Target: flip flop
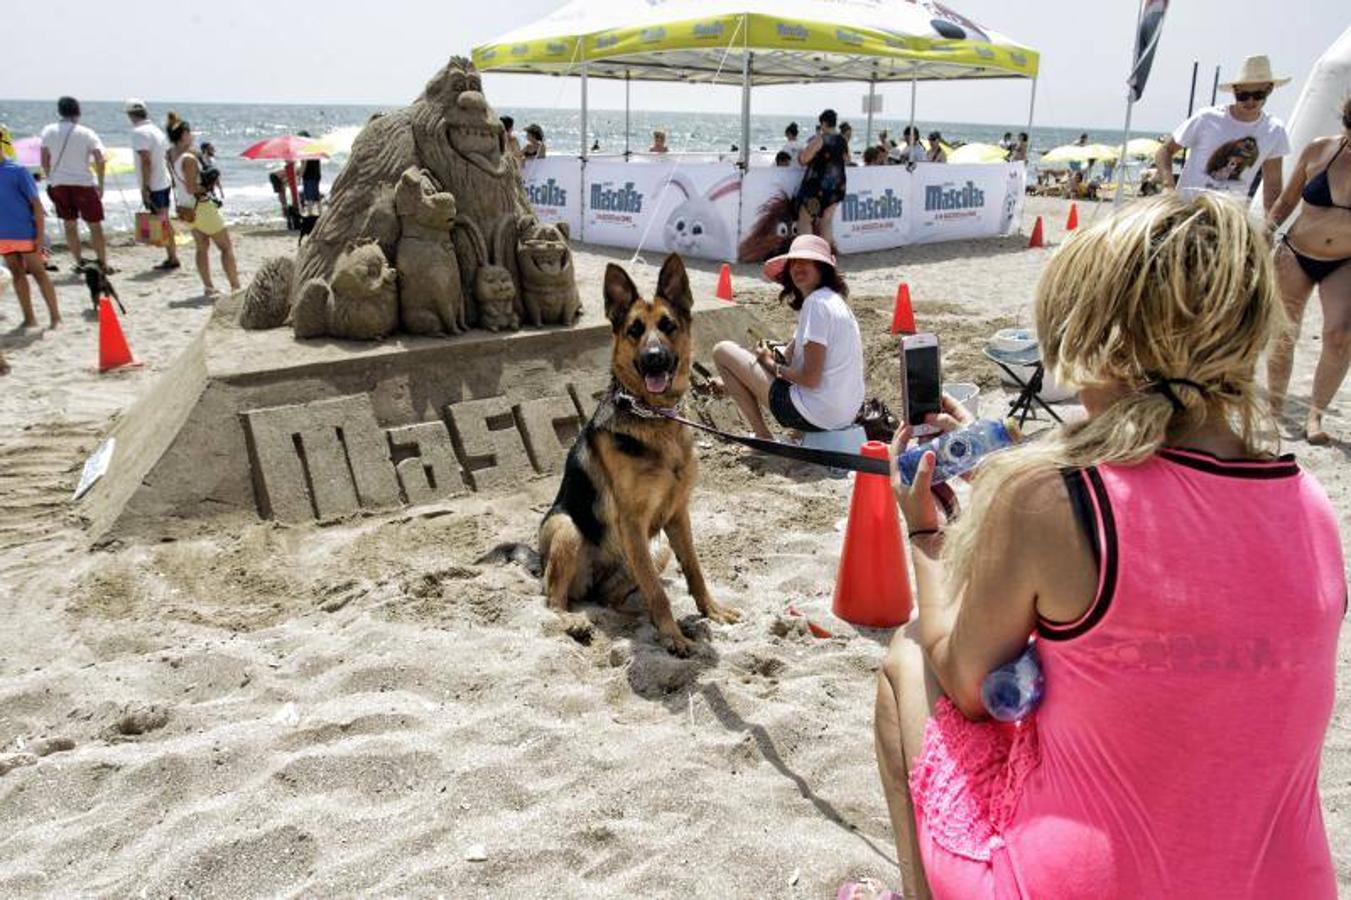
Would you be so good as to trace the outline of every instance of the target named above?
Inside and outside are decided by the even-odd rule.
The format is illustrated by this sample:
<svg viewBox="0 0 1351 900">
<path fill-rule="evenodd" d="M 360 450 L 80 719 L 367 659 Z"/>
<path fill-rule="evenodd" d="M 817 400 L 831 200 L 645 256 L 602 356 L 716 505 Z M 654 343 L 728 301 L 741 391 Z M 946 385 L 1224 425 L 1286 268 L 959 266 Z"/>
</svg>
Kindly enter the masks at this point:
<svg viewBox="0 0 1351 900">
<path fill-rule="evenodd" d="M 156 264 L 152 268 L 155 270 L 161 270 L 165 271 L 170 270 L 176 270 L 181 268 L 181 262 L 177 260 L 167 260 L 167 259 Z"/>
</svg>

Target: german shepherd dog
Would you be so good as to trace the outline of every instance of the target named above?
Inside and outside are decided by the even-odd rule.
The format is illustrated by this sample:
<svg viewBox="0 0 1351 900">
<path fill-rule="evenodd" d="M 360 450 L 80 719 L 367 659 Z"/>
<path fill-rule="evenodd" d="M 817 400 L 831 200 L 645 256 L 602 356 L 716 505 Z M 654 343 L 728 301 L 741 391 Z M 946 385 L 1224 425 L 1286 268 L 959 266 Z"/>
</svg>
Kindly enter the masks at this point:
<svg viewBox="0 0 1351 900">
<path fill-rule="evenodd" d="M 567 619 L 570 601 L 589 596 L 614 605 L 638 588 L 665 647 L 678 656 L 688 655 L 689 645 L 676 622 L 650 549 L 650 540 L 663 530 L 679 563 L 700 614 L 723 624 L 738 621 L 741 612 L 714 602 L 696 557 L 688 505 L 698 472 L 692 437 L 684 427 L 649 410 L 674 407 L 690 387 L 692 298 L 684 263 L 673 253 L 663 262 L 654 298 L 643 299 L 628 274 L 614 263 L 607 267 L 604 279 L 605 313 L 612 326 L 611 387 L 569 451 L 558 495 L 540 526 L 539 541 L 548 605 Z"/>
</svg>

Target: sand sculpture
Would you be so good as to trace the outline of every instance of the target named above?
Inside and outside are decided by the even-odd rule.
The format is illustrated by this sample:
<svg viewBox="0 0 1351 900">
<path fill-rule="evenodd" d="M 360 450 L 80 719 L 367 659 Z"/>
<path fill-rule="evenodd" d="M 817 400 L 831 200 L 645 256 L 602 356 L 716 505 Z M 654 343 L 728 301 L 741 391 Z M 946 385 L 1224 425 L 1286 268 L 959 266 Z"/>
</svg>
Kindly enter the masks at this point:
<svg viewBox="0 0 1351 900">
<path fill-rule="evenodd" d="M 239 320 L 244 327 L 277 327 L 277 308 L 288 309 L 296 337 L 380 338 L 401 327 L 412 334 L 456 333 L 472 327 L 515 328 L 522 324 L 572 326 L 580 312 L 567 229 L 540 224 L 532 213 L 516 161 L 505 150 L 502 125 L 483 95 L 480 77 L 467 58 L 455 57 L 429 81 L 423 93 L 411 106 L 373 119 L 355 140 L 350 159 L 333 184 L 325 211 L 297 254 L 289 283 L 279 277 L 280 267 L 266 268 L 249 288 Z M 388 271 L 376 271 L 371 248 L 377 248 Z M 388 285 L 397 306 L 392 318 L 387 312 Z M 345 271 L 345 292 L 336 283 Z M 276 297 L 285 283 L 284 304 Z"/>
</svg>

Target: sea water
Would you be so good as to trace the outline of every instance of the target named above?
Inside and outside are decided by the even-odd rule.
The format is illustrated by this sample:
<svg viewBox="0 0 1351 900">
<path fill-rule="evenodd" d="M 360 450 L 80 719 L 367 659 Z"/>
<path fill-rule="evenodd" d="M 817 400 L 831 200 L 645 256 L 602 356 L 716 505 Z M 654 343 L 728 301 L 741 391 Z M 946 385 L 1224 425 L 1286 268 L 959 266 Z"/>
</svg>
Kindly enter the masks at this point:
<svg viewBox="0 0 1351 900">
<path fill-rule="evenodd" d="M 215 146 L 226 199 L 222 212 L 229 223 L 279 225 L 282 221 L 281 208 L 268 182 L 268 171 L 279 163 L 244 160 L 238 156 L 248 146 L 265 138 L 306 130 L 317 138 L 338 129 L 363 126 L 373 114 L 393 110 L 397 105 L 307 105 L 151 102 L 152 120 L 161 127 L 170 109 L 189 122 L 197 142 L 208 141 Z M 629 149 L 645 151 L 655 128 L 667 131 L 669 147 L 694 154 L 727 153 L 741 140 L 740 115 L 730 114 L 633 110 L 630 115 Z M 533 122 L 542 126 L 550 156 L 570 156 L 580 153 L 580 113 L 573 109 L 501 108 L 496 112 L 513 116 L 522 142 L 525 127 Z M 15 140 L 36 135 L 46 125 L 57 120 L 54 101 L 0 100 L 0 121 L 8 125 Z M 128 147 L 130 127 L 121 102 L 83 101 L 81 123 L 93 128 L 108 147 Z M 751 119 L 751 150 L 773 153 L 782 145 L 784 128 L 792 121 L 798 122 L 804 137 L 810 136 L 817 110 L 805 110 L 799 115 L 753 115 Z M 134 214 L 140 207 L 139 188 L 132 173 L 107 177 L 104 202 L 110 228 L 130 229 Z M 995 125 L 925 121 L 916 123 L 926 132 L 939 129 L 948 143 L 969 142 L 997 143 L 1006 130 L 1017 134 L 1026 123 Z M 623 110 L 590 110 L 588 136 L 600 145 L 600 155 L 621 155 L 626 148 Z M 1035 127 L 1031 131 L 1033 154 L 1074 141 L 1084 129 Z M 324 193 L 347 158 L 340 155 L 322 164 Z M 874 130 L 887 129 L 896 140 L 907 121 L 877 117 Z M 864 144 L 864 116 L 855 117 L 853 150 L 861 155 Z M 54 236 L 59 235 L 60 223 L 48 221 Z"/>
</svg>

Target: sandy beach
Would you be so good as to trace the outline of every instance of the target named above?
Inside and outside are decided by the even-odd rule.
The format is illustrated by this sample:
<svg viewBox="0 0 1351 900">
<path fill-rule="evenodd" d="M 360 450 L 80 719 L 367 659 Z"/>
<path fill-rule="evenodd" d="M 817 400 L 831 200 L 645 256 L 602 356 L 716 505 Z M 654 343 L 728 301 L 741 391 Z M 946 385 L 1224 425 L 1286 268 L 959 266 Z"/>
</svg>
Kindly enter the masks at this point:
<svg viewBox="0 0 1351 900">
<path fill-rule="evenodd" d="M 190 265 L 173 274 L 149 273 L 159 253 L 118 239 L 112 250 L 126 333 L 140 367 L 97 374 L 97 322 L 82 281 L 56 275 L 66 325 L 58 330 L 22 330 L 12 287 L 0 296 L 0 348 L 13 369 L 0 382 L 0 589 L 0 896 L 391 896 L 503 897 L 545 889 L 559 896 L 833 897 L 840 883 L 866 875 L 896 884 L 895 853 L 873 754 L 874 679 L 891 632 L 855 628 L 829 615 L 852 481 L 700 439 L 701 479 L 692 505 L 699 552 L 716 598 L 744 611 L 736 626 L 694 624 L 698 648 L 689 660 L 667 656 L 641 609 L 583 608 L 597 628 L 588 647 L 564 635 L 531 576 L 518 566 L 474 563 L 499 541 L 531 541 L 558 479 L 539 475 L 513 488 L 325 524 L 185 528 L 158 542 L 112 539 L 91 550 L 86 517 L 70 498 L 86 456 L 212 321 L 213 309 Z M 1026 248 L 1034 217 L 1044 215 L 1050 241 L 1062 241 L 1068 202 L 1028 198 L 1022 235 L 853 255 L 843 261 L 867 354 L 868 393 L 898 404 L 896 340 L 887 333 L 897 281 L 909 282 L 920 327 L 941 334 L 946 380 L 978 382 L 987 413 L 1008 402 L 980 348 L 996 329 L 1030 323 L 1033 288 L 1052 250 Z M 1342 896 L 1351 896 L 1351 631 L 1342 631 L 1337 702 L 1323 757 L 1321 793 Z M 1287 435 L 1284 447 L 1321 481 L 1339 512 L 1344 544 L 1351 547 L 1351 410 L 1345 389 L 1327 424 L 1344 439 L 1319 448 Z M 751 266 L 735 266 L 735 294 L 774 334 L 787 335 L 793 318 Z M 295 243 L 283 232 L 236 233 L 242 279 Z M 1312 302 L 1297 353 L 1291 398 L 1307 401 L 1319 345 L 1319 304 Z M 575 249 L 580 290 L 597 295 L 605 263 L 628 260 L 628 252 L 584 245 Z M 678 619 L 694 620 L 694 606 L 675 567 L 665 575 Z M 692 262 L 694 292 L 712 295 L 717 265 Z M 784 612 L 790 603 L 835 634 L 822 640 Z M 659 253 L 630 269 L 644 289 L 654 282 Z M 1109 213 L 1107 205 L 1080 204 L 1081 222 Z"/>
</svg>

